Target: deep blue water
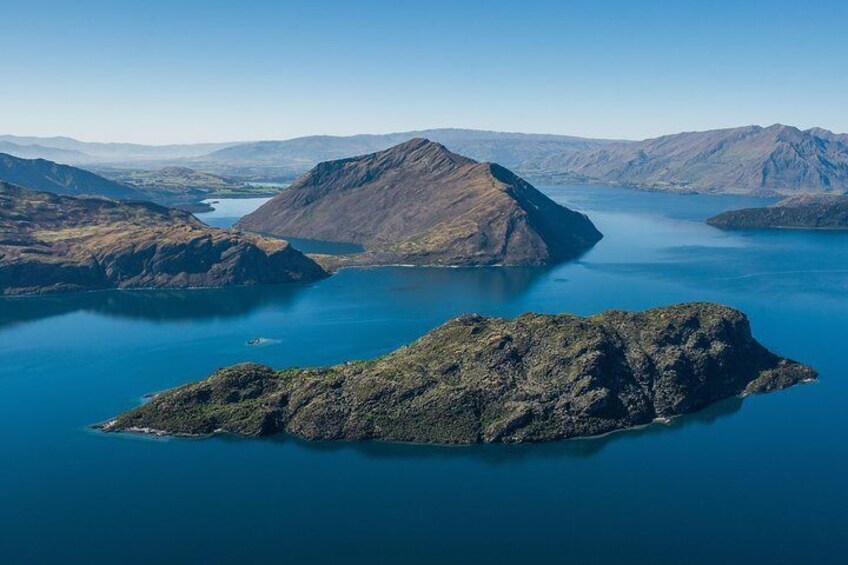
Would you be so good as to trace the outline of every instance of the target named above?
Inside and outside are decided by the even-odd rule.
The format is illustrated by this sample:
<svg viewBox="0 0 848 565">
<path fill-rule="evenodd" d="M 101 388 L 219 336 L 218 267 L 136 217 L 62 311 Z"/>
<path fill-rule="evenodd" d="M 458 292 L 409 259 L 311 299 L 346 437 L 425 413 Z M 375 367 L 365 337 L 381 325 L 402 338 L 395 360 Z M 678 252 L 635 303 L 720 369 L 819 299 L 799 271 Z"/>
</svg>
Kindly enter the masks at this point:
<svg viewBox="0 0 848 565">
<path fill-rule="evenodd" d="M 848 235 L 792 232 L 722 233 L 701 222 L 718 211 L 761 203 L 745 198 L 662 195 L 601 188 L 556 187 L 545 189 L 554 198 L 589 213 L 606 238 L 578 261 L 548 269 L 351 269 L 313 285 L 174 292 L 105 292 L 0 301 L 0 562 L 124 563 L 163 562 L 429 562 L 467 560 L 491 562 L 772 563 L 837 563 L 848 553 L 848 441 L 848 355 Z M 523 446 L 436 447 L 366 443 L 306 443 L 282 437 L 266 440 L 167 440 L 100 434 L 87 427 L 138 404 L 144 394 L 201 378 L 217 367 L 248 360 L 278 366 L 324 364 L 381 354 L 411 340 L 454 315 L 471 311 L 510 317 L 527 310 L 589 314 L 611 307 L 637 309 L 690 300 L 720 301 L 748 312 L 757 337 L 776 352 L 811 364 L 821 371 L 820 383 L 727 403 L 672 423 L 596 439 Z M 244 342 L 257 336 L 279 341 L 252 348 Z"/>
</svg>

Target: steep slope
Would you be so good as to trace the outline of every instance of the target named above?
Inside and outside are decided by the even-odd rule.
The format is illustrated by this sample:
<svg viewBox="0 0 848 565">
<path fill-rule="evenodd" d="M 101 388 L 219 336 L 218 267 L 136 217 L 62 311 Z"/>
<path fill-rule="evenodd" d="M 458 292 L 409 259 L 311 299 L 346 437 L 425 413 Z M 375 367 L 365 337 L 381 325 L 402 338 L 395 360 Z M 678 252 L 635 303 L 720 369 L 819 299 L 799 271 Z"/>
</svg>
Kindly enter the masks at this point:
<svg viewBox="0 0 848 565">
<path fill-rule="evenodd" d="M 5 154 L 0 154 L 0 181 L 42 191 L 65 195 L 90 195 L 121 199 L 143 199 L 144 195 L 129 186 L 110 180 L 85 170 L 41 159 L 24 159 Z"/>
<path fill-rule="evenodd" d="M 405 263 L 423 265 L 536 265 L 572 258 L 598 241 L 602 236 L 585 216 L 556 204 L 527 183 L 499 165 L 483 163 L 452 153 L 441 145 L 424 139 L 413 139 L 388 150 L 360 157 L 321 163 L 283 192 L 238 222 L 238 228 L 293 237 L 362 244 L 368 252 L 349 259 L 358 264 Z"/>
<path fill-rule="evenodd" d="M 770 353 L 752 337 L 748 320 L 738 311 L 712 304 L 687 304 L 634 313 L 611 311 L 588 318 L 566 315 L 525 314 L 513 320 L 467 315 L 450 321 L 407 346 L 377 359 L 319 368 L 276 370 L 251 363 L 220 370 L 205 380 L 157 395 L 151 402 L 102 425 L 103 430 L 193 435 L 227 432 L 248 436 L 262 436 L 284 431 L 308 439 L 372 439 L 426 443 L 535 442 L 601 434 L 691 412 L 728 397 L 779 389 L 817 378 L 812 369 Z"/>
<path fill-rule="evenodd" d="M 848 196 L 838 195 L 803 195 L 785 199 L 772 206 L 729 211 L 707 219 L 708 224 L 723 229 L 800 229 L 823 230 L 848 230 Z"/>
<path fill-rule="evenodd" d="M 5 295 L 117 288 L 164 287 L 176 288 L 258 284 L 318 279 L 327 275 L 318 265 L 292 248 L 284 241 L 240 234 L 233 231 L 210 228 L 188 213 L 148 203 L 124 203 L 98 198 L 78 198 L 33 191 L 0 182 L 0 294 Z"/>
<path fill-rule="evenodd" d="M 610 144 L 600 148 L 543 158 L 524 165 L 522 169 L 526 174 L 556 178 L 593 181 L 663 190 L 761 194 L 794 194 L 802 192 L 845 192 L 848 188 L 848 144 L 845 136 L 819 129 L 803 131 L 793 127 L 776 124 L 767 128 L 756 126 L 699 132 L 689 132 L 636 142 Z"/>
</svg>

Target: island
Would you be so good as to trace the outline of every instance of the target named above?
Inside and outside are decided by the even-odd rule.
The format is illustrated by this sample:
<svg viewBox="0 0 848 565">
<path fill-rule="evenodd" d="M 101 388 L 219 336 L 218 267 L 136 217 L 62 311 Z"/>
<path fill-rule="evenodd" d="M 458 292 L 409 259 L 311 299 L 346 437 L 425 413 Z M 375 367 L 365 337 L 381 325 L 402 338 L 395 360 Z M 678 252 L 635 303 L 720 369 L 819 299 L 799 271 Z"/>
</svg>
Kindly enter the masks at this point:
<svg viewBox="0 0 848 565">
<path fill-rule="evenodd" d="M 772 206 L 737 210 L 725 212 L 707 219 L 707 224 L 723 229 L 792 229 L 815 230 L 848 230 L 848 195 L 800 195 L 785 199 Z"/>
<path fill-rule="evenodd" d="M 574 258 L 598 242 L 602 235 L 585 215 L 559 205 L 504 167 L 490 163 L 482 163 L 448 151 L 443 145 L 421 138 L 416 138 L 386 150 L 364 156 L 321 163 L 257 210 L 243 217 L 236 225 L 240 229 L 289 237 L 362 245 L 366 252 L 348 255 L 337 262 L 349 265 L 541 265 Z"/>
<path fill-rule="evenodd" d="M 699 410 L 725 398 L 780 389 L 818 378 L 814 369 L 773 354 L 752 337 L 747 316 L 726 306 L 704 303 L 690 303 L 637 312 L 609 311 L 589 317 L 527 313 L 511 320 L 471 314 L 455 318 L 408 345 L 379 358 L 324 367 L 277 370 L 257 364 L 243 364 L 221 369 L 206 379 L 155 395 L 149 402 L 98 426 L 104 431 L 196 436 L 224 433 L 255 437 L 283 432 L 310 440 L 371 440 L 447 444 L 467 444 L 489 442 L 537 442 L 603 434 Z"/>
<path fill-rule="evenodd" d="M 0 295 L 12 295 L 119 288 L 180 288 L 262 284 L 317 280 L 328 275 L 319 265 L 290 246 L 287 241 L 209 227 L 189 213 L 146 202 L 120 202 L 98 197 L 74 197 L 34 191 L 0 181 Z"/>
</svg>

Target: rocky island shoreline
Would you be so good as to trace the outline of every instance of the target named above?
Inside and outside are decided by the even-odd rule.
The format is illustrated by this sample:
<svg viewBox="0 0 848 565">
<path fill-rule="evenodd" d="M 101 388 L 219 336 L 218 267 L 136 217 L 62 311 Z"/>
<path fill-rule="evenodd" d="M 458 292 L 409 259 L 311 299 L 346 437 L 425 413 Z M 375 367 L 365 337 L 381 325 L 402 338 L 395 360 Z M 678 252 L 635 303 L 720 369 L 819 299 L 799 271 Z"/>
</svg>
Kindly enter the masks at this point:
<svg viewBox="0 0 848 565">
<path fill-rule="evenodd" d="M 107 432 L 133 432 L 180 436 L 204 436 L 223 432 L 254 438 L 283 432 L 309 440 L 368 440 L 444 444 L 537 442 L 598 435 L 644 425 L 697 411 L 726 398 L 781 389 L 818 378 L 814 369 L 771 353 L 752 337 L 748 320 L 743 313 L 717 304 L 691 303 L 638 312 L 610 311 L 589 317 L 527 313 L 511 320 L 470 314 L 453 319 L 410 344 L 379 358 L 324 367 L 277 370 L 257 364 L 243 364 L 219 370 L 205 380 L 157 394 L 150 402 L 97 426 Z"/>
</svg>

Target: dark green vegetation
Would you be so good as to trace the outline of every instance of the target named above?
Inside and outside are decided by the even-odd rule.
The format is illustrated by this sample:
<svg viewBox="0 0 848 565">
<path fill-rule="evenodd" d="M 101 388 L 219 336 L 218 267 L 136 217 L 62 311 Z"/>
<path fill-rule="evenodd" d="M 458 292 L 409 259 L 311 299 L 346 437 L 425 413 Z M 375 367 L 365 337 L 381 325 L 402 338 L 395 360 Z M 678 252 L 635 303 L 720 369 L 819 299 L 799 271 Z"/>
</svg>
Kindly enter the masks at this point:
<svg viewBox="0 0 848 565">
<path fill-rule="evenodd" d="M 801 229 L 824 230 L 848 230 L 848 196 L 837 195 L 794 196 L 771 206 L 738 210 L 725 212 L 707 219 L 708 224 L 723 229 Z"/>
<path fill-rule="evenodd" d="M 73 291 L 112 288 L 176 288 L 275 283 L 316 279 L 326 276 L 324 270 L 284 241 L 208 227 L 189 213 L 144 202 L 123 203 L 95 197 L 72 197 L 34 191 L 0 182 L 0 295 Z"/>
<path fill-rule="evenodd" d="M 144 199 L 144 195 L 130 186 L 110 180 L 85 170 L 41 159 L 24 159 L 5 154 L 0 154 L 0 181 L 42 191 L 65 195 L 91 195 L 122 199 Z"/>
<path fill-rule="evenodd" d="M 134 431 L 180 435 L 206 435 L 221 431 L 256 437 L 284 431 L 308 439 L 373 439 L 404 442 L 455 443 L 544 441 L 601 434 L 699 410 L 714 402 L 737 395 L 776 390 L 817 378 L 815 370 L 772 354 L 752 338 L 748 321 L 742 313 L 720 305 L 692 303 L 638 312 L 610 311 L 588 318 L 566 315 L 525 314 L 513 320 L 467 315 L 452 320 L 409 345 L 380 358 L 317 368 L 277 370 L 254 364 L 245 364 L 219 370 L 207 379 L 159 394 L 148 403 L 102 425 L 105 431 Z"/>
<path fill-rule="evenodd" d="M 848 136 L 840 135 L 818 128 L 802 131 L 794 127 L 777 124 L 766 128 L 755 126 L 698 132 L 688 132 L 635 142 L 621 142 L 581 151 L 570 151 L 523 163 L 519 169 L 523 174 L 555 181 L 597 182 L 667 191 L 754 194 L 794 194 L 810 192 L 845 192 L 848 188 Z"/>
<path fill-rule="evenodd" d="M 413 139 L 388 150 L 359 157 L 321 163 L 277 196 L 238 222 L 238 228 L 290 237 L 361 244 L 367 252 L 345 257 L 346 264 L 487 265 L 538 265 L 573 258 L 596 243 L 602 236 L 587 217 L 557 204 L 523 180 L 499 165 L 478 162 L 451 152 L 440 144 L 424 139 Z"/>
</svg>

